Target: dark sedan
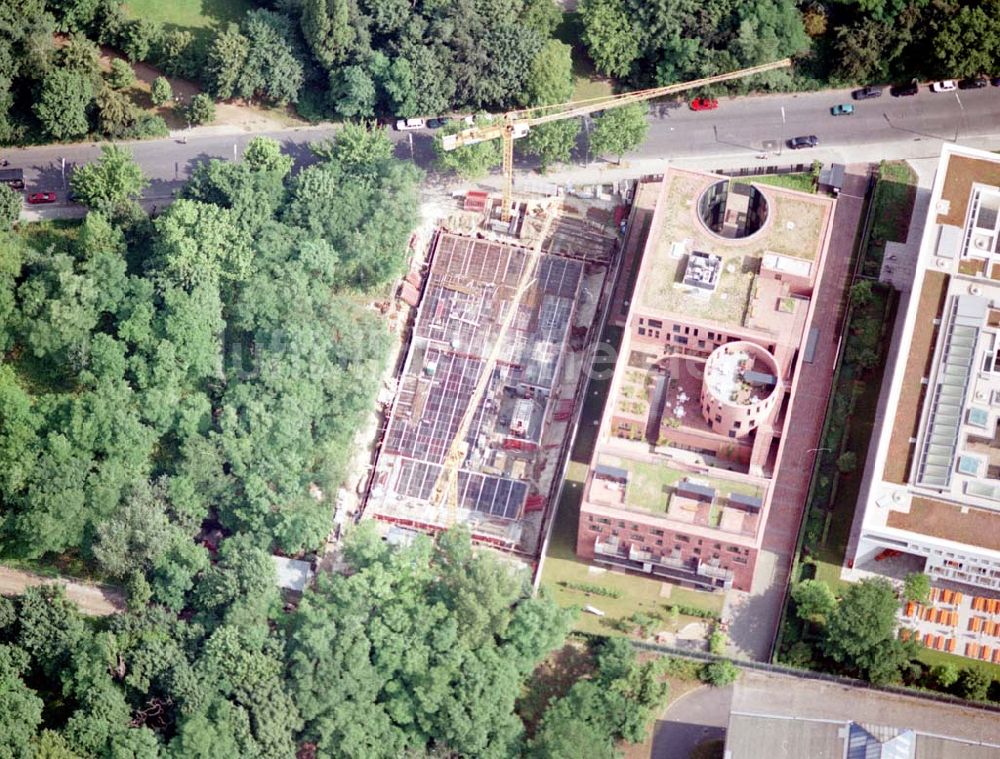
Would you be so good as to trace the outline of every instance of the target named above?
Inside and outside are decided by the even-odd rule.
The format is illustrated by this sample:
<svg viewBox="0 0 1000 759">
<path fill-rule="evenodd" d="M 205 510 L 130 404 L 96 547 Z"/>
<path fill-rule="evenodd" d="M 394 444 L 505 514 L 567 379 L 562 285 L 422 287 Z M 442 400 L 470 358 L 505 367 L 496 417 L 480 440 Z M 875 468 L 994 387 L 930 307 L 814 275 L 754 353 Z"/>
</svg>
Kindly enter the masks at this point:
<svg viewBox="0 0 1000 759">
<path fill-rule="evenodd" d="M 965 90 L 974 89 L 986 88 L 989 84 L 987 79 L 983 77 L 975 77 L 961 80 L 958 85 L 959 89 Z"/>
<path fill-rule="evenodd" d="M 881 97 L 882 95 L 882 89 L 874 86 L 866 86 L 852 92 L 852 98 L 855 100 L 863 100 Z"/>
<path fill-rule="evenodd" d="M 788 141 L 788 147 L 791 149 L 798 149 L 809 148 L 818 146 L 819 142 L 817 136 L 813 135 L 806 136 L 798 136 L 793 138 Z"/>
</svg>

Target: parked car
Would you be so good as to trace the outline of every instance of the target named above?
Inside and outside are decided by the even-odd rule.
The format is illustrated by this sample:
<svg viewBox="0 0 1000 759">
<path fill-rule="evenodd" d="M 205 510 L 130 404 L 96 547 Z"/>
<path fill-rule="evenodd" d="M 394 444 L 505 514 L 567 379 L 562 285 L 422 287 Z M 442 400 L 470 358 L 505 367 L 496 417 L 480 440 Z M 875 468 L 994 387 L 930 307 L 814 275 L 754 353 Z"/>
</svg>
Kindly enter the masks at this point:
<svg viewBox="0 0 1000 759">
<path fill-rule="evenodd" d="M 871 86 L 864 86 L 866 87 L 852 91 L 852 98 L 855 100 L 863 100 L 881 97 L 883 93 L 882 88 Z"/>
<path fill-rule="evenodd" d="M 837 104 L 830 109 L 832 116 L 853 115 L 855 111 L 854 105 L 850 104 Z"/>
<path fill-rule="evenodd" d="M 957 89 L 959 84 L 954 80 L 942 80 L 931 84 L 931 90 L 936 93 L 953 91 Z"/>
<path fill-rule="evenodd" d="M 893 85 L 890 89 L 890 93 L 893 97 L 908 96 L 914 96 L 918 94 L 919 88 L 917 80 L 913 79 L 908 83 L 904 83 Z"/>
<path fill-rule="evenodd" d="M 798 136 L 793 138 L 788 141 L 788 147 L 791 149 L 798 149 L 814 147 L 818 146 L 819 142 L 817 136 L 813 135 L 806 136 Z"/>
<path fill-rule="evenodd" d="M 34 193 L 28 196 L 28 204 L 44 204 L 56 202 L 57 198 L 56 193 L 52 192 L 41 192 L 37 193 Z"/>
<path fill-rule="evenodd" d="M 425 120 L 418 118 L 414 118 L 412 119 L 398 119 L 395 124 L 395 129 L 401 131 L 409 131 L 425 128 Z"/>
<path fill-rule="evenodd" d="M 995 86 L 1000 87 L 1000 76 L 995 76 L 990 79 L 990 81 L 991 85 Z"/>
<path fill-rule="evenodd" d="M 965 90 L 972 89 L 978 89 L 987 87 L 989 84 L 988 80 L 984 77 L 973 77 L 971 78 L 963 79 L 958 84 L 959 89 Z"/>
<path fill-rule="evenodd" d="M 429 129 L 436 129 L 440 128 L 444 126 L 450 122 L 450 118 L 446 117 L 440 117 L 438 118 L 432 118 L 427 120 L 426 125 Z"/>
<path fill-rule="evenodd" d="M 719 104 L 718 100 L 716 99 L 704 97 L 699 97 L 691 101 L 690 105 L 690 109 L 694 111 L 701 111 L 714 110 L 718 108 Z"/>
</svg>

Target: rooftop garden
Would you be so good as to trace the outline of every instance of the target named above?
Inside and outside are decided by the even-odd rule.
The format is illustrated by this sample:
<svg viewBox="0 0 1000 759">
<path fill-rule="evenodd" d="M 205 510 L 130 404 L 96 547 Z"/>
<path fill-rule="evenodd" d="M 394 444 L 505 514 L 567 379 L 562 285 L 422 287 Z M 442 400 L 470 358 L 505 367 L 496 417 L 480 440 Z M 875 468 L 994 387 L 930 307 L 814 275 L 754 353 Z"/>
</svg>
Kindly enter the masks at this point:
<svg viewBox="0 0 1000 759">
<path fill-rule="evenodd" d="M 781 188 L 769 186 L 766 190 L 771 216 L 765 228 L 753 236 L 739 240 L 722 240 L 708 231 L 696 216 L 694 209 L 698 196 L 713 180 L 703 175 L 673 170 L 669 176 L 670 185 L 664 198 L 663 219 L 651 264 L 647 264 L 643 286 L 636 296 L 638 304 L 658 311 L 681 312 L 699 318 L 709 318 L 725 324 L 742 324 L 745 318 L 753 281 L 759 269 L 760 258 L 768 251 L 808 260 L 815 260 L 822 244 L 824 228 L 831 209 L 830 201 L 820 198 L 812 199 L 784 192 Z M 688 256 L 674 254 L 674 243 L 684 243 L 685 253 L 696 251 L 720 255 L 724 261 L 718 286 L 713 293 L 692 293 L 678 286 L 683 278 Z"/>
</svg>

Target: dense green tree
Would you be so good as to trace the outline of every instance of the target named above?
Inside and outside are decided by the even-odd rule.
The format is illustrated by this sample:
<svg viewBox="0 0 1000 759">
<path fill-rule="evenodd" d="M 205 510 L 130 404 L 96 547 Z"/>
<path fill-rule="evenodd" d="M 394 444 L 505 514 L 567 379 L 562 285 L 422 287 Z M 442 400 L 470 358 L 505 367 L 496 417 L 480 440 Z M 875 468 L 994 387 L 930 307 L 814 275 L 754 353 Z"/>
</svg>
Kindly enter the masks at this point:
<svg viewBox="0 0 1000 759">
<path fill-rule="evenodd" d="M 624 76 L 628 74 L 633 64 L 641 54 L 640 41 L 642 37 L 635 25 L 635 21 L 624 0 L 583 0 L 579 6 L 584 26 L 583 39 L 598 71 L 611 76 Z"/>
<path fill-rule="evenodd" d="M 135 81 L 135 74 L 132 68 L 126 61 L 117 58 L 112 60 L 110 70 L 107 76 L 108 82 L 113 89 L 123 89 L 132 85 Z"/>
<path fill-rule="evenodd" d="M 891 39 L 891 30 L 883 25 L 865 20 L 850 26 L 842 26 L 837 29 L 834 47 L 837 54 L 839 76 L 848 81 L 861 82 L 880 81 L 886 77 L 888 60 L 887 49 Z"/>
<path fill-rule="evenodd" d="M 396 57 L 390 60 L 376 52 L 376 56 L 381 56 L 381 62 L 376 61 L 376 75 L 387 102 L 386 106 L 390 112 L 400 118 L 411 118 L 418 114 L 417 88 L 415 71 L 409 60 L 402 57 Z"/>
<path fill-rule="evenodd" d="M 556 40 L 550 40 L 542 48 L 532 62 L 530 71 L 526 83 L 526 103 L 532 105 L 545 105 L 561 103 L 571 99 L 573 88 L 571 47 Z"/>
<path fill-rule="evenodd" d="M 352 0 L 303 0 L 301 22 L 302 32 L 316 59 L 327 69 L 331 69 L 346 62 L 351 56 L 358 42 L 358 29 L 352 22 L 357 10 Z"/>
<path fill-rule="evenodd" d="M 958 679 L 957 686 L 962 696 L 970 700 L 986 700 L 992 679 L 989 673 L 985 668 L 975 665 L 962 668 Z"/>
<path fill-rule="evenodd" d="M 562 20 L 562 14 L 559 5 L 553 0 L 526 0 L 521 18 L 524 24 L 533 28 L 544 37 L 549 37 L 556 29 Z"/>
<path fill-rule="evenodd" d="M 946 690 L 950 688 L 959 680 L 959 670 L 954 666 L 950 664 L 934 665 L 930 671 L 930 675 L 940 687 Z"/>
<path fill-rule="evenodd" d="M 516 143 L 526 154 L 538 156 L 541 171 L 545 172 L 553 163 L 566 162 L 570 161 L 572 153 L 576 146 L 581 124 L 580 119 L 567 119 L 533 127 L 526 138 Z"/>
<path fill-rule="evenodd" d="M 34 263 L 31 270 L 32 275 L 23 282 L 18 291 L 22 316 L 25 321 L 23 329 L 24 342 L 38 358 L 59 354 L 64 358 L 83 355 L 98 317 L 96 309 L 97 288 L 90 278 L 77 271 L 73 260 L 70 256 L 60 253 Z"/>
<path fill-rule="evenodd" d="M 38 435 L 43 418 L 32 406 L 32 398 L 19 383 L 16 375 L 10 365 L 0 365 L 0 458 L 5 464 L 0 470 L 0 496 L 5 500 L 10 499 L 24 487 L 33 468 L 39 442 Z"/>
<path fill-rule="evenodd" d="M 75 607 L 67 601 L 62 587 L 49 585 L 28 587 L 19 599 L 17 645 L 29 654 L 34 663 L 48 676 L 58 679 L 61 672 L 68 667 L 76 650 L 87 636 L 87 631 Z"/>
<path fill-rule="evenodd" d="M 232 280 L 243 279 L 249 271 L 252 252 L 245 231 L 236 225 L 231 211 L 211 204 L 180 200 L 171 205 L 167 211 L 156 219 L 157 238 L 156 250 L 162 273 L 170 281 L 193 290 L 198 284 L 214 284 L 223 279 Z"/>
<path fill-rule="evenodd" d="M 155 79 L 151 86 L 151 99 L 154 105 L 161 106 L 169 102 L 173 99 L 173 92 L 169 82 L 165 77 L 160 76 Z"/>
<path fill-rule="evenodd" d="M 45 131 L 55 140 L 64 140 L 85 135 L 89 129 L 87 110 L 94 98 L 94 90 L 91 81 L 85 76 L 62 69 L 55 69 L 45 74 L 34 108 L 34 112 Z"/>
<path fill-rule="evenodd" d="M 453 134 L 465 128 L 462 123 L 450 123 L 437 133 L 434 138 L 434 146 L 438 168 L 443 171 L 453 171 L 466 180 L 483 176 L 501 165 L 501 146 L 499 140 L 489 140 L 448 151 L 444 151 L 442 139 L 445 134 Z"/>
<path fill-rule="evenodd" d="M 318 144 L 314 143 L 311 147 L 318 156 L 335 160 L 352 172 L 363 174 L 375 172 L 392 158 L 394 145 L 386 129 L 374 125 L 346 123 L 337 133 L 334 139 L 326 143 Z"/>
<path fill-rule="evenodd" d="M 161 30 L 155 23 L 143 18 L 138 18 L 130 21 L 125 24 L 119 35 L 119 44 L 122 51 L 130 62 L 134 62 L 147 60 Z"/>
<path fill-rule="evenodd" d="M 196 576 L 208 568 L 209 562 L 206 548 L 176 534 L 172 543 L 163 547 L 163 551 L 155 560 L 151 584 L 154 599 L 176 612 L 184 608 L 188 594 L 194 587 Z"/>
<path fill-rule="evenodd" d="M 29 659 L 28 655 L 18 647 L 0 643 L 0 756 L 11 757 L 26 757 L 32 755 L 32 739 L 41 723 L 43 702 L 24 682 L 23 677 L 28 669 Z"/>
<path fill-rule="evenodd" d="M 97 539 L 92 549 L 99 566 L 111 576 L 122 578 L 139 570 L 147 570 L 170 545 L 176 528 L 171 523 L 168 513 L 169 507 L 166 491 L 166 483 L 162 481 L 152 484 L 144 481 L 136 484 L 120 505 L 116 515 L 97 527 Z"/>
<path fill-rule="evenodd" d="M 128 149 L 114 145 L 103 145 L 100 159 L 75 169 L 70 179 L 71 188 L 82 203 L 107 215 L 115 215 L 121 212 L 124 207 L 136 202 L 149 183 Z"/>
<path fill-rule="evenodd" d="M 531 642 L 552 643 L 566 627 L 563 614 L 548 615 L 549 633 L 526 635 L 535 625 L 520 626 L 522 586 L 501 563 L 484 554 L 472 555 L 467 533 L 460 532 L 432 549 L 426 539 L 384 555 L 385 561 L 358 565 L 353 575 L 325 577 L 317 591 L 306 594 L 289 635 L 289 681 L 305 720 L 304 737 L 316 743 L 320 753 L 349 757 L 402 754 L 406 748 L 419 751 L 435 743 L 469 755 L 509 755 L 519 740 L 522 727 L 512 712 L 520 681 L 546 652 Z M 472 603 L 478 587 L 497 590 L 481 594 L 478 609 Z M 370 551 L 350 551 L 355 558 L 376 556 Z"/>
<path fill-rule="evenodd" d="M 201 72 L 201 68 L 204 64 L 204 54 L 196 43 L 194 36 L 190 31 L 178 29 L 165 29 L 159 35 L 155 43 L 152 57 L 156 65 L 169 76 L 198 77 Z"/>
<path fill-rule="evenodd" d="M 100 0 L 47 0 L 45 5 L 56 17 L 59 31 L 68 32 L 81 32 L 89 28 L 93 23 L 98 12 Z"/>
<path fill-rule="evenodd" d="M 384 161 L 371 167 L 351 166 L 332 161 L 327 164 L 305 168 L 295 179 L 285 217 L 286 223 L 306 229 L 312 237 L 325 239 L 343 257 L 337 280 L 364 288 L 376 287 L 400 272 L 410 232 L 416 222 L 417 207 L 416 184 L 421 174 L 411 163 Z"/>
<path fill-rule="evenodd" d="M 252 171 L 263 172 L 274 172 L 279 179 L 287 176 L 291 170 L 293 163 L 291 156 L 283 155 L 280 144 L 276 139 L 260 136 L 251 139 L 243 153 L 243 160 Z"/>
<path fill-rule="evenodd" d="M 347 119 L 358 118 L 370 118 L 374 113 L 376 98 L 375 84 L 370 74 L 364 66 L 352 65 L 336 70 L 331 76 L 330 96 L 332 104 L 339 114 Z"/>
<path fill-rule="evenodd" d="M 105 86 L 98 93 L 95 99 L 97 110 L 98 131 L 113 138 L 125 136 L 132 130 L 141 116 L 141 112 L 127 95 Z"/>
<path fill-rule="evenodd" d="M 61 49 L 59 55 L 61 60 L 62 68 L 67 71 L 82 76 L 95 85 L 100 81 L 100 49 L 96 44 L 81 34 L 72 34 Z"/>
<path fill-rule="evenodd" d="M 243 94 L 241 83 L 250 51 L 250 42 L 236 24 L 229 24 L 216 35 L 208 51 L 205 69 L 205 77 L 210 90 L 215 96 L 224 100 Z"/>
<path fill-rule="evenodd" d="M 612 108 L 596 119 L 596 126 L 590 136 L 590 147 L 594 155 L 616 154 L 619 164 L 625 153 L 638 147 L 644 140 L 649 128 L 647 104 L 642 103 Z"/>
<path fill-rule="evenodd" d="M 919 603 L 926 603 L 929 597 L 931 588 L 930 578 L 925 574 L 921 572 L 908 573 L 904 580 L 903 591 L 903 599 Z"/>
<path fill-rule="evenodd" d="M 734 682 L 740 676 L 740 671 L 738 667 L 730 661 L 725 659 L 711 662 L 705 664 L 699 673 L 700 679 L 712 686 L 719 687 L 724 687 Z"/>
<path fill-rule="evenodd" d="M 280 105 L 297 100 L 304 81 L 304 69 L 292 46 L 292 31 L 285 16 L 261 9 L 248 12 L 243 25 L 243 32 L 247 41 L 247 55 L 238 80 L 238 95 L 247 98 L 260 97 Z"/>
<path fill-rule="evenodd" d="M 796 613 L 801 619 L 817 622 L 823 622 L 836 609 L 837 601 L 832 591 L 826 583 L 820 580 L 808 579 L 800 582 L 792 587 L 791 594 L 796 606 Z"/>
<path fill-rule="evenodd" d="M 581 697 L 578 690 L 575 700 L 559 699 L 546 711 L 544 719 L 529 746 L 528 756 L 538 759 L 561 759 L 574 756 L 586 756 L 595 759 L 613 759 L 619 755 L 615 752 L 612 736 L 602 729 L 601 725 L 576 713 Z M 594 694 L 593 689 L 587 689 L 587 694 Z"/>
<path fill-rule="evenodd" d="M 0 186 L 0 232 L 10 231 L 18 221 L 23 205 L 23 198 L 21 194 L 6 185 Z"/>
<path fill-rule="evenodd" d="M 942 72 L 955 77 L 968 77 L 994 72 L 1000 57 L 1000 0 L 984 0 L 980 2 L 960 5 L 946 16 L 935 36 L 932 49 Z"/>
<path fill-rule="evenodd" d="M 215 105 L 211 97 L 203 93 L 199 93 L 193 96 L 186 110 L 186 116 L 190 124 L 197 126 L 197 125 L 210 124 L 215 118 Z"/>
<path fill-rule="evenodd" d="M 900 669 L 908 659 L 907 651 L 896 636 L 896 614 L 900 605 L 895 592 L 888 580 L 877 578 L 864 580 L 849 587 L 834 612 L 829 615 L 824 640 L 824 653 L 850 673 L 857 674 L 877 683 L 891 682 L 898 678 Z"/>
</svg>

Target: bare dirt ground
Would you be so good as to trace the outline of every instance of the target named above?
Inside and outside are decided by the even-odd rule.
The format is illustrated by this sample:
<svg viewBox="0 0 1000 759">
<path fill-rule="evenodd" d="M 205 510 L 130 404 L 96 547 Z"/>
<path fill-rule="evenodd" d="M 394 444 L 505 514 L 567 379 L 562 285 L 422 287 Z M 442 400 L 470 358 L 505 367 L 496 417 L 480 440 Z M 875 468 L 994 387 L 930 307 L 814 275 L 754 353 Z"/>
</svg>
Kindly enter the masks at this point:
<svg viewBox="0 0 1000 759">
<path fill-rule="evenodd" d="M 22 594 L 28 587 L 44 585 L 62 585 L 65 589 L 66 597 L 78 606 L 82 613 L 94 616 L 104 616 L 121 612 L 125 606 L 124 596 L 120 590 L 109 586 L 70 581 L 64 579 L 47 577 L 33 573 L 0 566 L 0 595 L 10 596 Z"/>
<path fill-rule="evenodd" d="M 211 126 L 237 127 L 249 132 L 278 130 L 292 126 L 303 126 L 308 123 L 300 118 L 289 108 L 263 108 L 238 100 L 216 103 L 216 116 Z M 152 82 L 157 78 L 164 75 L 162 71 L 146 63 L 131 63 L 137 79 L 127 90 L 138 106 L 164 118 L 170 129 L 183 129 L 188 123 L 170 104 L 158 107 L 153 105 L 150 96 Z M 166 76 L 171 86 L 176 102 L 185 105 L 203 89 L 197 82 L 176 77 Z M 120 53 L 103 45 L 100 62 L 103 71 L 109 71 L 113 58 L 125 59 Z"/>
</svg>

